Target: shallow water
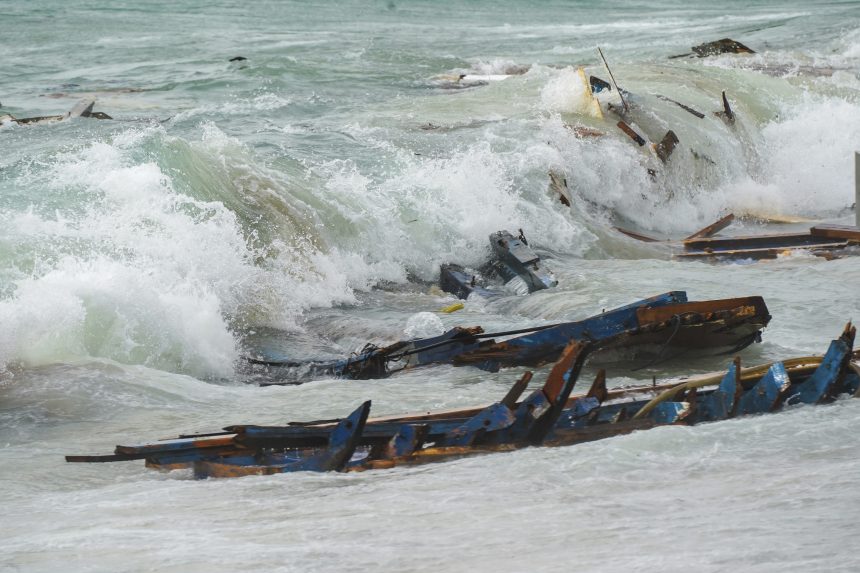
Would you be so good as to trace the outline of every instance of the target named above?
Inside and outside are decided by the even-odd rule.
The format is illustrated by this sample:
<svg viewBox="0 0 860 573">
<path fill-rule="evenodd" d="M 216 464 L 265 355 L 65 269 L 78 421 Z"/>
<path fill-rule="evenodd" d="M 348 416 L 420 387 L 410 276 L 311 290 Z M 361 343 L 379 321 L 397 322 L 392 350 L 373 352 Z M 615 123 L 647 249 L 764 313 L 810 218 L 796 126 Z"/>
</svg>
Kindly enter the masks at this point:
<svg viewBox="0 0 860 573">
<path fill-rule="evenodd" d="M 0 477 L 5 498 L 0 569 L 13 571 L 292 570 L 562 570 L 855 571 L 860 565 L 851 550 L 860 505 L 856 439 L 860 401 L 689 428 L 669 427 L 567 448 L 537 449 L 356 475 L 300 474 L 197 482 L 181 471 L 162 475 L 135 464 L 67 465 L 62 457 L 232 424 L 339 417 L 371 398 L 375 415 L 476 405 L 499 399 L 520 373 L 515 369 L 493 374 L 441 366 L 369 382 L 323 380 L 301 386 L 262 388 L 245 383 L 241 360 L 263 339 L 276 339 L 290 357 L 331 357 L 456 325 L 482 324 L 487 331 L 574 319 L 667 290 L 686 290 L 692 300 L 762 294 L 774 318 L 760 343 L 742 353 L 747 364 L 822 352 L 848 319 L 860 317 L 858 258 L 827 261 L 803 253 L 757 264 L 714 265 L 671 260 L 668 251 L 619 236 L 610 227 L 620 223 L 659 237 L 683 237 L 727 212 L 803 217 L 841 223 L 853 222 L 853 153 L 860 145 L 860 2 L 741 2 L 543 3 L 504 2 L 257 3 L 242 9 L 220 2 L 3 5 L 0 113 L 23 117 L 63 113 L 85 96 L 116 121 L 77 120 L 49 125 L 0 127 Z M 472 302 L 453 315 L 435 313 L 454 301 L 432 289 L 441 262 L 481 265 L 491 231 L 521 229 L 555 272 L 560 287 L 524 297 Z M 640 151 L 610 123 L 587 116 L 574 66 L 605 78 L 595 49 L 599 44 L 636 110 L 637 128 L 656 141 L 671 127 L 681 141 L 667 167 Z M 689 360 L 682 356 L 638 370 L 618 369 L 617 384 L 719 369 L 728 357 Z M 667 60 L 701 41 L 736 38 L 759 52 L 755 55 Z M 547 192 L 547 171 L 563 172 L 576 200 L 569 210 Z M 526 71 L 503 80 L 464 86 L 442 76 Z M 713 115 L 725 89 L 739 118 L 733 129 Z M 746 220 L 729 227 L 732 233 L 784 230 Z M 603 130 L 605 137 L 579 139 L 566 124 Z M 656 95 L 674 98 L 707 114 L 701 120 Z"/>
</svg>

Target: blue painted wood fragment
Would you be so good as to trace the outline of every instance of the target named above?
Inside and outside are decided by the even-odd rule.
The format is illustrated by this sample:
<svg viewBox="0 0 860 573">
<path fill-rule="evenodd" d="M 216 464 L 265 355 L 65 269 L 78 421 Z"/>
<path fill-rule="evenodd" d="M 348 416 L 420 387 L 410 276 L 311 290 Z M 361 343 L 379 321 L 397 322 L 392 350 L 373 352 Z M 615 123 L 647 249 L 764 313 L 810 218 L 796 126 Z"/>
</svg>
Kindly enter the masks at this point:
<svg viewBox="0 0 860 573">
<path fill-rule="evenodd" d="M 685 402 L 675 402 L 665 401 L 658 404 L 648 415 L 653 420 L 659 424 L 674 424 L 680 422 L 689 414 L 690 408 L 689 404 Z"/>
<path fill-rule="evenodd" d="M 513 412 L 505 405 L 497 403 L 486 408 L 450 432 L 443 438 L 436 443 L 441 446 L 469 446 L 483 434 L 500 430 L 510 427 L 516 420 Z"/>
<path fill-rule="evenodd" d="M 741 395 L 738 401 L 736 416 L 771 412 L 779 406 L 784 395 L 790 386 L 791 382 L 783 364 L 779 362 L 772 365 L 761 379 L 757 382 L 755 386 Z"/>
<path fill-rule="evenodd" d="M 410 455 L 423 445 L 426 436 L 428 432 L 429 426 L 425 424 L 403 424 L 397 434 L 389 442 L 385 457 L 400 457 Z"/>
<path fill-rule="evenodd" d="M 340 421 L 330 435 L 328 447 L 323 451 L 309 458 L 289 467 L 289 471 L 338 471 L 343 469 L 353 454 L 362 434 L 371 406 L 369 399 L 347 417 Z"/>
<path fill-rule="evenodd" d="M 571 407 L 565 409 L 560 416 L 556 424 L 557 428 L 573 428 L 578 422 L 586 417 L 593 412 L 596 414 L 601 408 L 601 404 L 599 400 L 593 397 L 586 396 L 575 401 Z"/>
<path fill-rule="evenodd" d="M 740 390 L 739 379 L 739 362 L 735 361 L 729 368 L 717 389 L 711 392 L 699 394 L 697 400 L 695 418 L 695 422 L 703 422 L 727 419 L 733 415 L 737 396 Z"/>
<path fill-rule="evenodd" d="M 804 403 L 809 404 L 815 404 L 828 399 L 829 390 L 838 382 L 852 349 L 846 341 L 841 338 L 831 342 L 830 346 L 821 363 L 812 375 L 800 385 L 792 388 L 793 395 L 788 398 L 787 403 L 792 404 Z"/>
</svg>

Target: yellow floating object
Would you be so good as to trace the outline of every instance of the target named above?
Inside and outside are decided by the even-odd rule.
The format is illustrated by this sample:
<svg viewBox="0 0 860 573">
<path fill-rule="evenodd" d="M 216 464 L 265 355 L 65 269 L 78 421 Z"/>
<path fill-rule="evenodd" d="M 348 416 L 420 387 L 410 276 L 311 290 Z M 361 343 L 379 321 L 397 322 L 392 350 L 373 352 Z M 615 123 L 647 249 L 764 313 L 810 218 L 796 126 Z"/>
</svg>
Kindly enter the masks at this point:
<svg viewBox="0 0 860 573">
<path fill-rule="evenodd" d="M 451 313 L 455 312 L 464 308 L 464 304 L 462 302 L 458 302 L 451 305 L 441 308 L 438 312 L 447 313 Z"/>
</svg>

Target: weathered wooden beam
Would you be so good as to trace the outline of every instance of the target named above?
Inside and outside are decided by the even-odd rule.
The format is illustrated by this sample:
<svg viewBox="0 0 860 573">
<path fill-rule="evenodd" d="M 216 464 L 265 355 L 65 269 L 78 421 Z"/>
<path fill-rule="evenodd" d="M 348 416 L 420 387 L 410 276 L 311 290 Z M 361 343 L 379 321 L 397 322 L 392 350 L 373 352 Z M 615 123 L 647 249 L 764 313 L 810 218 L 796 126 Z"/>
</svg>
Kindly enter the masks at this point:
<svg viewBox="0 0 860 573">
<path fill-rule="evenodd" d="M 617 126 L 635 142 L 641 147 L 645 145 L 646 141 L 643 137 L 636 132 L 633 128 L 623 121 L 619 120 Z"/>
<path fill-rule="evenodd" d="M 656 97 L 663 100 L 674 104 L 683 109 L 689 113 L 701 119 L 706 115 L 688 106 L 668 97 L 657 94 Z"/>
<path fill-rule="evenodd" d="M 684 240 L 684 246 L 686 251 L 703 251 L 708 250 L 715 253 L 721 250 L 752 249 L 757 248 L 811 248 L 819 246 L 828 246 L 838 241 L 826 237 L 816 236 L 809 232 L 799 233 L 782 233 L 731 237 L 709 238 L 698 237 L 693 239 Z"/>
<path fill-rule="evenodd" d="M 810 233 L 814 236 L 821 237 L 825 237 L 833 239 L 842 239 L 860 242 L 860 227 L 840 225 L 822 224 L 814 226 L 810 229 Z"/>
<path fill-rule="evenodd" d="M 613 227 L 618 231 L 630 237 L 638 240 L 644 242 L 660 242 L 660 240 L 640 233 L 636 232 L 617 226 Z"/>
<path fill-rule="evenodd" d="M 730 213 L 711 224 L 699 230 L 685 238 L 684 241 L 690 241 L 699 238 L 708 238 L 722 230 L 730 225 L 734 219 L 734 214 Z"/>
<path fill-rule="evenodd" d="M 499 402 L 512 410 L 515 409 L 517 402 L 527 387 L 533 376 L 532 371 L 526 371 L 522 376 L 511 388 L 504 398 Z"/>
</svg>

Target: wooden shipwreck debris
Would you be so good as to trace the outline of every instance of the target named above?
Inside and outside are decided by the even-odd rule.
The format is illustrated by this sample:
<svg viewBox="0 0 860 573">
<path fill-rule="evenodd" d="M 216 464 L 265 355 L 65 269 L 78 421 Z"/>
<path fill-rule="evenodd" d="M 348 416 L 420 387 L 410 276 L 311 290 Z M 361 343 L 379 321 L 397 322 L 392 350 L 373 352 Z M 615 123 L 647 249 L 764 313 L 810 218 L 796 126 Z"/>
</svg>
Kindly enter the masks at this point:
<svg viewBox="0 0 860 573">
<path fill-rule="evenodd" d="M 542 365 L 555 361 L 570 339 L 589 341 L 595 345 L 594 352 L 623 348 L 629 356 L 653 358 L 655 348 L 659 348 L 658 357 L 669 358 L 672 352 L 696 350 L 700 353 L 715 353 L 738 350 L 760 340 L 761 332 L 771 318 L 764 300 L 758 296 L 740 298 L 689 302 L 684 291 L 671 291 L 580 320 L 487 334 L 480 326 L 467 328 L 457 327 L 437 337 L 396 342 L 383 348 L 369 345 L 356 356 L 332 362 L 303 363 L 259 356 L 248 361 L 266 367 L 269 378 L 263 385 L 297 384 L 307 382 L 314 377 L 338 377 L 356 379 L 381 378 L 397 371 L 435 364 L 450 364 L 456 366 L 473 366 L 489 371 L 496 371 L 501 367 Z"/>
<path fill-rule="evenodd" d="M 757 53 L 740 42 L 727 38 L 705 43 L 691 47 L 692 52 L 671 56 L 668 58 L 671 59 L 692 56 L 694 55 L 701 58 L 728 53 L 737 54 L 752 54 Z"/>
<path fill-rule="evenodd" d="M 644 242 L 667 244 L 673 251 L 673 257 L 681 259 L 709 259 L 720 260 L 743 259 L 774 259 L 780 255 L 802 250 L 827 258 L 835 258 L 841 255 L 860 253 L 860 228 L 848 226 L 821 224 L 812 227 L 806 232 L 773 233 L 769 234 L 721 237 L 713 236 L 730 225 L 735 218 L 733 214 L 729 214 L 711 224 L 681 240 L 661 241 L 630 230 L 617 227 L 615 229 L 628 236 Z"/>
<path fill-rule="evenodd" d="M 729 125 L 734 125 L 735 121 L 735 116 L 727 98 L 725 91 L 722 91 L 722 98 L 723 110 L 721 111 L 715 112 L 715 115 L 719 117 L 725 121 Z"/>
<path fill-rule="evenodd" d="M 560 202 L 566 206 L 570 207 L 572 204 L 572 197 L 567 182 L 566 177 L 562 174 L 553 170 L 549 172 L 550 181 L 549 190 L 553 196 L 557 196 Z"/>
<path fill-rule="evenodd" d="M 686 241 L 701 238 L 710 237 L 727 227 L 734 221 L 734 214 L 730 213 L 714 222 L 688 236 L 684 240 Z"/>
<path fill-rule="evenodd" d="M 633 141 L 637 143 L 640 147 L 645 145 L 646 141 L 642 136 L 638 134 L 635 130 L 622 120 L 617 121 L 617 127 L 630 137 Z"/>
<path fill-rule="evenodd" d="M 493 257 L 481 269 L 480 273 L 470 272 L 460 265 L 449 263 L 440 266 L 440 288 L 464 300 L 474 293 L 487 299 L 505 294 L 502 290 L 494 291 L 489 288 L 484 279 L 497 281 L 501 287 L 502 283 L 518 294 L 525 294 L 557 286 L 558 282 L 552 273 L 542 261 L 535 251 L 530 248 L 522 230 L 519 228 L 519 236 L 515 237 L 509 231 L 499 231 L 488 236 Z"/>
<path fill-rule="evenodd" d="M 701 119 L 705 118 L 705 114 L 702 113 L 686 105 L 675 100 L 662 95 L 656 94 L 657 98 L 674 104 L 691 114 Z"/>
<path fill-rule="evenodd" d="M 697 259 L 705 258 L 724 259 L 772 259 L 792 251 L 807 250 L 812 254 L 829 258 L 836 257 L 848 247 L 860 245 L 860 232 L 849 228 L 832 225 L 819 225 L 804 233 L 782 233 L 729 237 L 706 237 L 683 240 L 683 251 L 675 253 L 676 258 Z"/>
<path fill-rule="evenodd" d="M 93 108 L 95 104 L 95 100 L 81 100 L 67 113 L 59 115 L 24 118 L 15 118 L 11 115 L 7 115 L 0 117 L 0 124 L 5 123 L 15 123 L 21 125 L 27 125 L 49 123 L 57 122 L 80 117 L 95 119 L 113 119 L 112 117 L 102 112 L 94 112 Z"/>
<path fill-rule="evenodd" d="M 679 141 L 675 133 L 671 130 L 669 130 L 659 144 L 652 144 L 653 149 L 658 158 L 664 163 L 666 163 Z"/>
<path fill-rule="evenodd" d="M 164 470 L 191 469 L 195 478 L 232 477 L 308 471 L 363 471 L 424 463 L 493 452 L 509 451 L 531 446 L 566 446 L 665 425 L 691 425 L 777 411 L 786 405 L 828 403 L 841 396 L 857 396 L 860 391 L 860 356 L 852 352 L 856 331 L 849 322 L 840 337 L 832 341 L 824 357 L 803 357 L 746 368 L 735 358 L 726 371 L 673 382 L 608 390 L 602 370 L 586 393 L 573 394 L 584 363 L 594 345 L 573 340 L 566 345 L 543 385 L 520 401 L 531 377 L 529 372 L 516 382 L 503 399 L 491 405 L 438 412 L 369 419 L 370 402 L 366 402 L 344 419 L 289 424 L 285 426 L 234 425 L 217 432 L 185 436 L 172 440 L 134 446 L 117 446 L 112 455 L 66 455 L 66 461 L 90 463 L 145 460 L 147 467 Z"/>
</svg>

